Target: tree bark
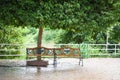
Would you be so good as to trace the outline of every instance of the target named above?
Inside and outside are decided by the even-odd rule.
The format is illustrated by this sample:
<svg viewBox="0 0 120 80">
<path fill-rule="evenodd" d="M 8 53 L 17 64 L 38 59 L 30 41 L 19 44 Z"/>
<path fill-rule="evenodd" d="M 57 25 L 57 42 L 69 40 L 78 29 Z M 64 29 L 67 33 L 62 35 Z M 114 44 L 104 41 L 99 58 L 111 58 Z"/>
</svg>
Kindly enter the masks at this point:
<svg viewBox="0 0 120 80">
<path fill-rule="evenodd" d="M 42 41 L 42 37 L 43 29 L 44 28 L 40 27 L 39 28 L 38 36 L 37 47 L 41 47 Z M 41 59 L 41 53 L 40 51 L 37 57 L 37 60 L 40 61 Z"/>
</svg>

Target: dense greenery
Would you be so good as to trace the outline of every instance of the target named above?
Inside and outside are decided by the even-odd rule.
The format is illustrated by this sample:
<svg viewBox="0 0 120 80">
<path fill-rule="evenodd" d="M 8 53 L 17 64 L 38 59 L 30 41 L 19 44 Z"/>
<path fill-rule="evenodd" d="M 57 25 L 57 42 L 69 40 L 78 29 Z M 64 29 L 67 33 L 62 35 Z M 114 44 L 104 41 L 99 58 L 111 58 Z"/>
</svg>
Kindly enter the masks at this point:
<svg viewBox="0 0 120 80">
<path fill-rule="evenodd" d="M 83 32 L 87 30 L 92 31 L 93 33 L 99 30 L 106 31 L 107 28 L 114 25 L 118 23 L 120 19 L 120 1 L 118 0 L 63 0 L 65 1 L 57 0 L 25 0 L 27 1 L 21 0 L 1 0 L 0 3 L 0 23 L 7 25 L 24 26 L 29 25 L 33 27 L 41 27 L 39 26 L 54 28 L 52 29 L 58 28 L 67 29 L 65 30 L 70 30 L 74 31 Z"/>
<path fill-rule="evenodd" d="M 0 31 L 0 43 L 12 43 L 10 44 L 18 43 L 22 43 L 22 32 L 21 28 L 15 28 L 12 26 L 5 26 L 1 28 Z"/>
<path fill-rule="evenodd" d="M 58 34 L 58 38 L 56 42 L 59 43 L 84 43 L 82 42 L 86 43 L 101 44 L 106 44 L 107 42 L 107 36 L 108 38 L 108 43 L 113 44 L 119 44 L 120 42 L 120 35 L 119 37 L 120 31 L 120 26 L 116 26 L 109 28 L 107 32 L 101 31 L 94 32 L 94 33 L 93 35 L 91 31 L 91 34 L 87 34 L 90 32 L 85 31 L 87 32 L 81 33 L 70 31 L 63 31 L 59 36 Z"/>
<path fill-rule="evenodd" d="M 26 35 L 30 32 L 26 33 L 23 33 L 27 31 L 25 30 L 20 30 L 21 27 L 27 27 L 31 29 L 31 34 L 28 39 L 32 36 L 31 35 L 35 34 L 36 30 L 31 28 L 33 28 L 46 27 L 53 30 L 58 29 L 64 29 L 63 33 L 60 34 L 59 32 L 55 34 L 48 33 L 54 36 L 51 37 L 45 36 L 45 40 L 50 40 L 54 39 L 56 43 L 80 43 L 84 42 L 97 43 L 106 43 L 107 33 L 109 36 L 109 42 L 112 43 L 119 43 L 120 37 L 117 36 L 120 32 L 119 28 L 120 16 L 120 0 L 0 0 L 0 31 L 1 43 L 21 43 L 26 41 L 27 39 L 25 40 L 21 40 L 21 37 Z M 55 36 L 59 36 L 59 37 L 56 38 Z M 48 35 L 47 32 L 45 35 Z"/>
<path fill-rule="evenodd" d="M 43 44 L 58 43 L 75 43 L 80 42 L 79 36 L 80 35 L 76 33 L 76 34 L 74 33 L 68 34 L 69 33 L 65 30 L 56 30 L 44 29 L 43 38 Z M 36 43 L 37 39 L 38 30 L 34 28 L 23 28 L 25 29 L 19 28 L 19 30 L 21 33 L 22 37 L 20 37 L 20 40 L 24 42 L 25 43 Z M 10 54 L 14 55 L 15 54 L 20 54 L 21 52 L 20 50 L 19 52 L 19 50 L 22 46 L 20 45 L 21 46 L 17 45 L 16 46 L 12 43 L 10 43 L 14 45 L 10 46 L 5 46 L 5 45 L 0 47 L 1 49 L 5 49 L 5 51 L 0 51 L 0 54 Z M 85 49 L 87 49 L 87 46 L 83 44 L 83 46 L 81 46 L 81 51 L 84 55 L 84 57 L 90 57 L 90 55 L 86 52 L 89 52 Z M 102 52 L 101 51 L 97 50 L 96 50 L 92 52 L 91 51 L 90 49 L 89 53 L 93 53 L 96 54 L 94 57 L 97 56 L 97 57 L 99 56 L 98 53 Z M 93 46 L 88 48 L 92 49 L 106 49 L 104 48 L 106 47 Z M 108 47 L 109 49 L 113 49 L 116 47 L 113 45 L 109 45 Z M 112 42 L 114 41 L 116 42 L 120 41 L 114 38 L 113 39 L 109 39 L 109 41 L 113 41 Z M 86 40 L 86 42 L 85 41 L 84 39 L 84 43 L 91 43 L 90 42 L 91 39 L 89 38 L 89 40 Z M 108 49 L 109 53 L 113 53 L 116 51 L 114 50 L 109 50 Z M 13 57 L 0 57 L 1 58 L 6 58 L 10 59 L 8 58 L 13 58 Z M 104 50 L 102 51 L 103 55 L 105 53 L 107 52 Z M 12 49 L 14 50 L 8 51 L 6 50 L 8 49 Z M 112 33 L 114 32 L 114 28 L 113 30 L 109 33 Z M 6 36 L 8 35 L 10 36 L 14 36 L 12 35 L 6 34 Z M 110 38 L 113 37 L 115 37 L 111 35 L 113 34 L 111 34 Z M 18 50 L 18 51 L 14 51 L 15 48 L 17 50 L 18 48 Z M 19 40 L 19 35 L 17 35 L 16 38 L 18 37 Z M 12 41 L 12 38 L 8 39 L 11 41 Z M 75 37 L 78 36 L 77 38 L 74 38 L 74 35 Z M 17 43 L 17 41 L 13 40 L 16 41 L 13 43 Z M 102 57 L 106 56 L 107 58 L 107 54 Z M 21 54 L 25 53 L 26 52 L 22 52 L 23 53 Z M 118 34 L 116 33 L 114 33 L 114 34 Z M 119 28 L 118 26 L 117 29 Z M 94 39 L 93 41 L 95 42 Z M 115 46 L 118 47 L 120 46 Z M 14 59 L 15 58 L 17 57 L 14 57 Z M 119 38 L 118 36 L 117 38 Z M 118 52 L 117 50 L 116 52 Z M 66 35 L 67 34 L 67 37 Z"/>
<path fill-rule="evenodd" d="M 120 1 L 118 0 L 63 0 L 65 1 L 61 0 L 1 0 L 0 3 L 0 24 L 4 25 L 0 27 L 4 27 L 5 25 L 10 26 L 10 25 L 19 26 L 26 27 L 24 26 L 39 27 L 48 27 L 52 29 L 63 29 L 69 31 L 66 33 L 66 36 L 64 34 L 65 38 L 67 36 L 72 34 L 73 35 L 72 38 L 74 39 L 79 38 L 73 43 L 81 43 L 81 42 L 89 40 L 93 42 L 91 43 L 104 43 L 106 42 L 100 40 L 102 37 L 105 41 L 106 37 L 106 34 L 107 32 L 111 27 L 118 26 L 120 19 Z M 72 41 L 68 41 L 66 42 L 70 42 Z M 94 42 L 92 41 L 97 40 Z M 77 40 L 79 39 L 80 41 Z"/>
<path fill-rule="evenodd" d="M 118 26 L 113 27 L 111 31 L 108 33 L 110 33 L 109 36 L 109 40 L 110 38 L 109 42 L 112 43 L 120 43 L 120 35 L 119 37 L 120 31 L 120 25 Z"/>
<path fill-rule="evenodd" d="M 34 43 L 35 43 L 34 38 L 34 36 L 37 32 L 38 31 L 34 28 L 25 28 L 27 27 L 23 28 L 19 27 L 19 28 L 11 26 L 6 26 L 0 29 L 0 55 L 7 55 L 5 54 L 10 55 L 19 54 L 23 53 L 22 54 L 26 52 L 22 52 L 24 51 L 20 49 L 25 48 L 24 46 L 18 44 Z M 20 56 L 0 56 L 0 59 L 8 58 L 8 59 L 12 58 L 10 59 L 14 58 L 18 58 Z"/>
</svg>

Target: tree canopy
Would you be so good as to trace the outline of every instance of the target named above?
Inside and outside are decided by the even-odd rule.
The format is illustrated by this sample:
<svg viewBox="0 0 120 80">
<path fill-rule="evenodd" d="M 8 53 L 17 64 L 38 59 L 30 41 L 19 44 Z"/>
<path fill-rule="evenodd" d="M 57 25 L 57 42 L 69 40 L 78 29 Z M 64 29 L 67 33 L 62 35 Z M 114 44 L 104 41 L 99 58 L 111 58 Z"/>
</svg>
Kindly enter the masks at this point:
<svg viewBox="0 0 120 80">
<path fill-rule="evenodd" d="M 83 31 L 87 29 L 88 29 L 91 31 L 97 30 L 100 29 L 108 29 L 106 28 L 117 24 L 120 20 L 120 1 L 118 0 L 63 0 L 65 1 L 61 0 L 1 0 L 0 3 L 0 23 L 2 23 L 4 25 L 9 25 L 22 26 L 26 26 L 30 25 L 33 27 L 40 27 L 40 26 L 53 28 L 54 29 L 59 28 L 76 31 Z"/>
<path fill-rule="evenodd" d="M 68 30 L 69 33 L 73 35 L 75 39 L 77 38 L 82 41 L 85 40 L 85 37 L 89 38 L 89 37 L 94 39 L 98 38 L 97 39 L 101 38 L 98 36 L 103 35 L 104 38 L 104 36 L 107 31 L 112 27 L 110 26 L 116 27 L 112 29 L 116 30 L 117 29 L 116 26 L 119 25 L 120 19 L 120 0 L 1 0 L 0 3 L 0 28 L 4 27 L 5 26 L 22 26 L 22 27 L 26 26 L 37 27 L 35 28 L 42 27 L 48 27 L 52 29 L 61 29 Z M 116 33 L 119 33 L 119 31 L 117 30 L 118 32 Z M 116 35 L 118 34 L 114 34 L 112 35 Z M 77 33 L 78 35 L 75 34 Z M 79 39 L 78 37 L 79 35 Z"/>
</svg>

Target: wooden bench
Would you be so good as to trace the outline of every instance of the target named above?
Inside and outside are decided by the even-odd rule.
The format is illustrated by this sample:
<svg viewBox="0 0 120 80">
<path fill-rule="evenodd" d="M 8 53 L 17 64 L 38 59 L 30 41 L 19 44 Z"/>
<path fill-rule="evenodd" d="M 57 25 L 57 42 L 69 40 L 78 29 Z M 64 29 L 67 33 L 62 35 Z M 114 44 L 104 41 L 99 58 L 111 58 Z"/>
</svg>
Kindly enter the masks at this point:
<svg viewBox="0 0 120 80">
<path fill-rule="evenodd" d="M 26 59 L 29 60 L 33 57 L 41 56 L 39 57 L 44 58 L 54 58 L 53 64 L 56 65 L 57 63 L 57 58 L 79 58 L 79 65 L 82 65 L 83 67 L 83 58 L 80 52 L 80 49 L 78 48 L 65 47 L 63 48 L 52 48 L 40 47 L 36 47 L 34 48 L 27 48 L 26 50 L 27 52 Z"/>
</svg>

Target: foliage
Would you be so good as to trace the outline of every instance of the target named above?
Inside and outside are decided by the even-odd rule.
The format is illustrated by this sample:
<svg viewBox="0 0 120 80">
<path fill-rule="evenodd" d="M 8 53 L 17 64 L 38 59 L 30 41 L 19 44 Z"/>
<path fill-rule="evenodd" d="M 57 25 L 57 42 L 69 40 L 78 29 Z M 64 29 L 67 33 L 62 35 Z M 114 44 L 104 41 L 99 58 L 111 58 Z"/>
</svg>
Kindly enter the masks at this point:
<svg viewBox="0 0 120 80">
<path fill-rule="evenodd" d="M 0 55 L 12 55 L 21 54 L 22 53 L 23 54 L 20 49 L 24 47 L 18 44 L 20 44 L 34 42 L 33 40 L 34 34 L 35 34 L 37 30 L 34 28 L 23 28 L 19 27 L 19 28 L 11 26 L 5 26 L 1 28 L 0 31 L 0 38 L 1 36 L 0 41 L 1 45 L 0 43 L 0 47 L 1 51 L 0 49 Z M 18 58 L 21 56 L 0 56 L 0 59 L 9 59 Z"/>
<path fill-rule="evenodd" d="M 22 43 L 22 35 L 21 28 L 15 28 L 12 26 L 4 26 L 4 27 L 0 29 L 0 31 L 1 35 L 0 33 L 1 40 L 0 38 L 0 43 L 12 43 L 10 44 L 17 43 Z"/>
<path fill-rule="evenodd" d="M 109 39 L 109 43 L 116 43 L 116 44 L 120 43 L 120 35 L 119 37 L 120 31 L 120 25 L 113 27 L 111 31 L 110 30 Z"/>
<path fill-rule="evenodd" d="M 26 27 L 21 29 L 22 31 L 22 39 L 24 44 L 31 43 L 36 43 L 37 40 L 34 40 L 34 39 L 38 33 L 37 34 L 37 29 L 35 28 L 30 27 Z"/>
<path fill-rule="evenodd" d="M 40 27 L 47 27 L 53 29 L 62 29 L 66 30 L 65 35 L 59 35 L 60 37 L 55 39 L 62 39 L 58 42 L 61 42 L 66 41 L 63 43 L 71 43 L 69 42 L 76 43 L 80 43 L 84 41 L 89 41 L 92 43 L 105 43 L 106 35 L 107 31 L 113 27 L 112 30 L 111 34 L 110 32 L 111 37 L 108 39 L 113 42 L 117 42 L 118 44 L 119 38 L 117 38 L 119 32 L 117 28 L 119 27 L 116 27 L 120 21 L 120 0 L 63 0 L 65 1 L 61 0 L 1 0 L 0 3 L 0 26 L 0 34 L 2 44 L 4 42 L 12 43 L 17 42 L 15 41 L 21 42 L 21 40 L 17 38 L 21 38 L 21 36 L 19 28 L 18 29 L 14 28 L 10 28 L 11 26 L 16 27 Z M 47 36 L 46 39 L 47 40 L 51 39 L 52 38 Z M 6 34 L 11 34 L 10 36 L 6 36 Z M 36 31 L 32 29 L 31 31 L 34 32 Z M 61 36 L 64 38 L 64 39 L 61 38 Z M 23 35 L 27 35 L 26 33 Z M 11 29 L 12 29 L 14 30 L 12 31 Z"/>
<path fill-rule="evenodd" d="M 1 28 L 0 31 L 0 43 L 5 44 L 16 44 L 23 43 L 22 39 L 22 35 L 21 28 L 15 28 L 12 26 L 5 26 Z M 20 51 L 17 51 L 15 50 L 20 49 L 20 46 L 14 46 L 16 45 L 12 46 L 4 45 L 0 45 L 0 50 L 1 48 L 0 52 L 0 55 L 5 55 L 8 54 L 6 55 L 11 54 L 20 54 Z M 0 57 L 0 59 L 9 58 L 11 57 L 1 56 Z M 16 56 L 12 57 L 10 58 L 16 58 L 14 57 Z M 2 50 L 3 49 L 5 50 Z M 13 50 L 10 50 L 11 49 Z"/>
<path fill-rule="evenodd" d="M 1 0 L 0 5 L 0 23 L 4 25 L 10 25 L 19 26 L 26 27 L 24 26 L 37 27 L 48 27 L 52 29 L 63 29 L 68 31 L 65 37 L 69 35 L 72 35 L 72 37 L 75 41 L 73 42 L 82 43 L 80 42 L 85 41 L 89 40 L 93 43 L 105 43 L 106 36 L 106 32 L 107 32 L 109 27 L 114 26 L 120 21 L 120 1 L 118 0 L 63 0 L 65 1 L 57 0 L 26 0 L 28 1 L 20 0 Z M 69 41 L 64 42 L 70 42 L 70 39 L 68 39 Z M 77 40 L 79 39 L 80 41 Z M 96 40 L 95 42 L 93 41 Z M 102 37 L 102 41 L 101 39 Z"/>
<path fill-rule="evenodd" d="M 34 25 L 36 22 L 35 23 L 36 19 L 35 21 L 36 15 L 35 17 L 36 13 L 37 5 L 35 4 L 38 4 L 31 0 L 25 0 L 27 1 L 21 0 L 1 0 L 0 3 L 0 13 L 1 11 L 0 16 L 0 23 L 4 24 L 5 25 L 10 25 L 19 26 Z"/>
<path fill-rule="evenodd" d="M 5 25 L 14 25 L 18 26 L 23 25 L 21 26 L 29 25 L 33 27 L 38 27 L 40 26 L 54 28 L 52 29 L 60 28 L 73 31 L 84 32 L 85 32 L 88 28 L 89 32 L 94 32 L 97 30 L 102 30 L 104 31 L 109 27 L 119 22 L 120 18 L 120 1 L 118 0 L 78 0 L 67 0 L 63 1 L 59 0 L 26 0 L 28 1 L 20 0 L 1 0 L 0 5 L 0 23 L 4 24 Z"/>
<path fill-rule="evenodd" d="M 84 39 L 81 37 L 84 37 L 82 34 L 70 31 L 65 31 L 65 30 L 60 34 L 59 34 L 57 39 L 56 42 L 57 43 L 66 43 L 64 44 L 71 43 L 78 43 L 78 44 L 84 41 L 81 41 Z"/>
<path fill-rule="evenodd" d="M 57 29 L 53 30 L 48 28 L 44 28 L 44 31 L 42 36 L 42 40 L 43 44 L 53 43 L 57 43 L 60 39 L 61 41 L 60 36 L 61 34 L 65 35 L 64 34 L 65 31 L 61 29 Z M 31 35 L 35 37 L 32 38 L 34 38 L 34 42 L 37 42 L 38 31 L 37 29 L 37 33 L 35 35 Z"/>
</svg>

